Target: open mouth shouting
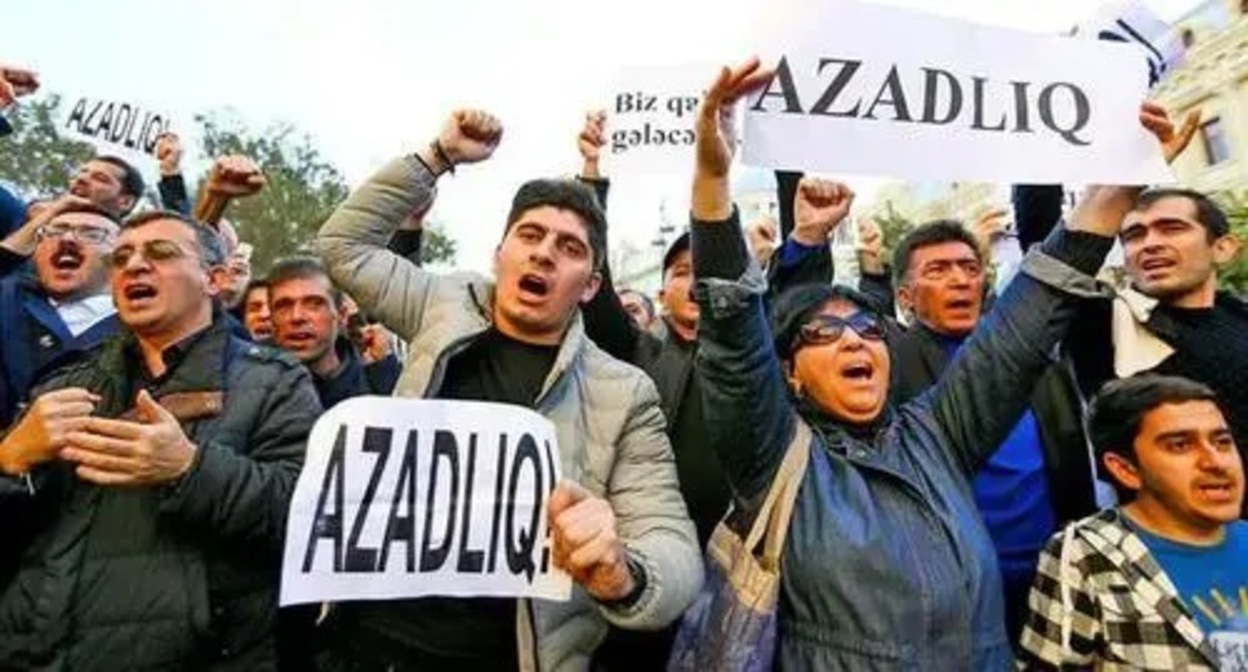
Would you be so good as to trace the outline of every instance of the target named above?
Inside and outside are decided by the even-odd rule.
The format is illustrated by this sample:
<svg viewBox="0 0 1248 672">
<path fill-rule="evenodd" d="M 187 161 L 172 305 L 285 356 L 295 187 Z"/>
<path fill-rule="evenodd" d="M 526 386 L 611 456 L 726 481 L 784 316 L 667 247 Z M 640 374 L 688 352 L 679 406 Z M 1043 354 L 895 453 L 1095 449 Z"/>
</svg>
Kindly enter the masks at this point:
<svg viewBox="0 0 1248 672">
<path fill-rule="evenodd" d="M 313 332 L 304 330 L 295 330 L 284 335 L 282 339 L 283 347 L 287 347 L 294 350 L 304 350 L 312 347 L 315 345 L 317 338 Z"/>
<path fill-rule="evenodd" d="M 1213 504 L 1239 504 L 1239 494 L 1235 481 L 1218 479 L 1196 483 L 1196 489 L 1200 498 Z"/>
<path fill-rule="evenodd" d="M 128 282 L 123 288 L 122 295 L 124 300 L 128 307 L 132 309 L 140 309 L 151 305 L 152 301 L 158 297 L 158 291 L 154 285 L 139 281 Z"/>
<path fill-rule="evenodd" d="M 525 303 L 541 303 L 550 294 L 551 288 L 551 282 L 543 276 L 531 273 L 526 273 L 521 276 L 518 283 L 520 300 Z"/>
<path fill-rule="evenodd" d="M 71 277 L 83 268 L 85 261 L 85 257 L 76 246 L 66 245 L 61 245 L 50 259 L 51 265 L 57 276 L 65 277 L 67 276 Z"/>
<path fill-rule="evenodd" d="M 875 365 L 868 360 L 861 359 L 848 362 L 841 367 L 839 372 L 842 377 L 848 380 L 861 383 L 868 383 L 873 380 L 875 373 Z"/>
</svg>

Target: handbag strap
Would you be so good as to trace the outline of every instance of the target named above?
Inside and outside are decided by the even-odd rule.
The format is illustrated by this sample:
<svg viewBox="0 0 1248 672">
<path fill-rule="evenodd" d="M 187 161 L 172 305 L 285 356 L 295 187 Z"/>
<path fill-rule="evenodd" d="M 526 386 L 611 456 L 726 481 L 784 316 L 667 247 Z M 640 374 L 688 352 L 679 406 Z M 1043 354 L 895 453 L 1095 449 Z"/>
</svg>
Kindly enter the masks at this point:
<svg viewBox="0 0 1248 672">
<path fill-rule="evenodd" d="M 798 491 L 806 471 L 809 458 L 812 433 L 806 422 L 799 417 L 796 421 L 793 438 L 788 447 L 782 462 L 773 479 L 772 484 L 746 539 L 745 546 L 752 553 L 760 542 L 764 542 L 763 564 L 768 567 L 776 567 L 783 549 Z"/>
</svg>

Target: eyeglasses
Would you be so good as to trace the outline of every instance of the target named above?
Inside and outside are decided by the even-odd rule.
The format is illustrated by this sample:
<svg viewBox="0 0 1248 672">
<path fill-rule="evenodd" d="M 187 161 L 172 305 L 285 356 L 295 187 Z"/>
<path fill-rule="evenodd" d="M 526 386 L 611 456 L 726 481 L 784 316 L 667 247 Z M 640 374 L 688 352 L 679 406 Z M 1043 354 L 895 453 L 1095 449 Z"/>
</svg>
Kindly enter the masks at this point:
<svg viewBox="0 0 1248 672">
<path fill-rule="evenodd" d="M 120 246 L 110 254 L 110 265 L 116 269 L 125 268 L 136 254 L 141 254 L 143 258 L 152 263 L 158 263 L 180 258 L 197 256 L 187 251 L 174 241 L 161 239 L 146 241 L 137 247 L 129 244 Z"/>
<path fill-rule="evenodd" d="M 799 343 L 805 345 L 822 345 L 832 343 L 840 339 L 847 327 L 851 329 L 863 339 L 871 341 L 882 341 L 884 337 L 884 332 L 878 321 L 865 312 L 857 312 L 847 318 L 842 318 L 829 315 L 818 315 L 802 326 L 799 332 Z"/>
<path fill-rule="evenodd" d="M 70 224 L 53 222 L 39 227 L 36 231 L 36 237 L 38 241 L 72 238 L 77 241 L 99 245 L 107 242 L 113 238 L 113 232 L 103 228 L 88 226 L 77 226 Z"/>
</svg>

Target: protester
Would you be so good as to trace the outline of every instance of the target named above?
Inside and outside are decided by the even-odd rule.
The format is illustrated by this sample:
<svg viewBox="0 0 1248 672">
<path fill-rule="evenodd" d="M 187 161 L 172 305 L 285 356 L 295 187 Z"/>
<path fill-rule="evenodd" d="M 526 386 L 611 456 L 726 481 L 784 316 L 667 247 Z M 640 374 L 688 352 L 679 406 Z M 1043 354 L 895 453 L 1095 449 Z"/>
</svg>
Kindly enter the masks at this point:
<svg viewBox="0 0 1248 672">
<path fill-rule="evenodd" d="M 1109 383 L 1094 401 L 1089 414 L 1089 432 L 1101 462 L 1122 492 L 1124 504 L 1072 525 L 1054 537 L 1044 554 L 1031 596 L 1031 609 L 1023 636 L 1019 669 L 1087 669 L 1114 670 L 1243 669 L 1248 655 L 1248 606 L 1242 603 L 1248 583 L 1248 523 L 1239 520 L 1244 492 L 1242 460 L 1227 422 L 1210 387 L 1182 378 L 1146 374 Z"/>
<path fill-rule="evenodd" d="M 613 286 L 613 277 L 608 263 L 603 266 L 603 286 L 584 308 L 586 334 L 608 353 L 645 371 L 657 387 L 666 423 L 667 435 L 673 448 L 681 494 L 695 526 L 699 545 L 703 547 L 731 502 L 727 480 L 708 441 L 699 382 L 694 365 L 698 311 L 691 294 L 693 278 L 688 233 L 681 234 L 669 245 L 662 260 L 663 284 L 659 297 L 665 313 L 647 330 L 636 325 Z M 668 659 L 677 630 L 673 627 L 655 633 L 613 627 L 593 660 L 595 670 L 603 671 L 661 668 Z M 583 161 L 580 179 L 594 187 L 600 203 L 605 207 L 610 185 L 600 172 L 599 158 L 606 141 L 606 114 L 590 112 L 577 142 Z"/>
<path fill-rule="evenodd" d="M 724 69 L 708 93 L 697 118 L 697 161 L 693 189 L 693 255 L 700 312 L 698 361 L 709 432 L 733 487 L 735 527 L 747 530 L 764 497 L 799 421 L 809 423 L 816 434 L 783 554 L 776 665 L 781 669 L 1003 669 L 1012 661 L 994 549 L 974 503 L 971 479 L 1022 416 L 1032 389 L 1048 364 L 1048 354 L 1064 334 L 1078 299 L 1112 243 L 1112 222 L 1125 211 L 1121 188 L 1095 187 L 1069 222 L 1032 255 L 995 310 L 929 392 L 894 410 L 888 403 L 891 362 L 879 316 L 858 291 L 824 284 L 798 286 L 777 299 L 770 329 L 762 309 L 763 281 L 758 267 L 751 265 L 729 191 L 729 147 L 715 126 L 719 111 L 770 79 L 755 60 L 735 70 Z M 817 190 L 803 192 L 812 212 L 828 220 L 838 217 L 842 199 L 824 198 Z"/>
<path fill-rule="evenodd" d="M 1239 445 L 1248 439 L 1248 358 L 1248 304 L 1231 293 L 1217 290 L 1217 269 L 1235 258 L 1240 248 L 1224 212 L 1209 196 L 1185 189 L 1163 188 L 1144 192 L 1123 219 L 1119 238 L 1123 247 L 1126 279 L 1118 285 L 1115 298 L 1086 301 L 1064 347 L 1074 361 L 1078 381 L 1086 396 L 1094 394 L 1106 381 L 1143 372 L 1185 377 L 1207 385 L 1217 394 Z M 1016 223 L 1024 244 L 1047 231 L 1061 214 L 1062 188 L 1021 186 L 1015 189 Z M 1186 149 L 1196 131 L 1195 118 L 1189 115 L 1183 126 L 1163 137 L 1165 157 L 1172 162 Z"/>
<path fill-rule="evenodd" d="M 251 336 L 257 342 L 266 342 L 273 337 L 273 324 L 271 318 L 269 298 L 269 282 L 264 279 L 253 279 L 242 294 L 242 300 L 236 308 L 233 316 L 240 321 Z"/>
<path fill-rule="evenodd" d="M 624 309 L 633 320 L 639 329 L 647 332 L 654 326 L 656 319 L 655 305 L 650 298 L 641 292 L 630 289 L 622 289 L 617 291 L 618 298 Z"/>
<path fill-rule="evenodd" d="M 0 443 L 0 468 L 7 478 L 23 477 L 27 486 L 0 488 L 0 518 L 6 531 L 5 552 L 25 549 L 16 575 L 0 591 L 0 669 L 276 669 L 277 578 L 287 505 L 303 458 L 304 443 L 320 408 L 306 371 L 291 358 L 232 337 L 213 306 L 210 270 L 224 260 L 216 235 L 180 214 L 158 211 L 137 216 L 123 227 L 112 255 L 111 285 L 124 333 L 38 386 L 33 404 Z"/>
<path fill-rule="evenodd" d="M 40 373 L 55 365 L 91 349 L 117 332 L 119 327 L 108 285 L 108 259 L 116 240 L 119 225 L 115 216 L 77 197 L 64 196 L 0 244 L 0 431 L 10 426 Z M 17 271 L 32 256 L 35 272 L 33 276 Z"/>
<path fill-rule="evenodd" d="M 40 85 L 38 74 L 33 71 L 6 65 L 0 62 L 0 139 L 12 133 L 12 127 L 3 115 L 6 108 L 15 103 L 19 97 L 30 95 L 37 91 Z M 0 187 L 0 238 L 5 237 L 20 227 L 28 217 L 25 205 L 12 193 L 4 187 Z"/>
<path fill-rule="evenodd" d="M 1032 390 L 1030 406 L 1005 440 L 975 475 L 972 485 L 976 503 L 994 543 L 1003 580 L 1008 631 L 1012 642 L 1018 640 L 1039 555 L 1054 531 L 1097 510 L 1092 461 L 1082 427 L 1082 401 L 1065 361 L 1049 365 Z M 933 387 L 975 330 L 983 323 L 984 299 L 988 291 L 986 264 L 978 240 L 958 221 L 938 221 L 922 225 L 905 235 L 897 245 L 892 259 L 897 301 L 912 318 L 910 327 L 889 343 L 890 355 L 896 366 L 892 398 L 901 405 Z"/>
<path fill-rule="evenodd" d="M 310 371 L 323 407 L 327 409 L 348 398 L 366 395 L 390 395 L 400 374 L 400 364 L 393 354 L 369 364 L 363 363 L 361 355 L 345 334 L 345 317 L 341 293 L 333 284 L 321 263 L 315 259 L 298 257 L 278 261 L 271 267 L 267 285 L 268 301 L 271 311 L 274 344 L 289 352 L 302 362 Z"/>
<path fill-rule="evenodd" d="M 598 291 L 605 247 L 604 217 L 589 189 L 574 182 L 537 180 L 518 190 L 495 260 L 495 282 L 464 274 L 436 277 L 385 248 L 394 231 L 408 215 L 427 207 L 435 179 L 459 165 L 488 159 L 501 139 L 502 126 L 482 111 L 458 111 L 435 140 L 417 153 L 390 163 L 351 195 L 322 228 L 317 245 L 334 281 L 412 346 L 396 391 L 399 396 L 486 400 L 532 407 L 555 422 L 565 477 L 549 502 L 555 564 L 568 570 L 577 585 L 569 603 L 490 598 L 437 598 L 335 604 L 324 626 L 326 650 L 319 662 L 324 669 L 583 669 L 609 623 L 632 628 L 660 628 L 675 620 L 699 590 L 702 573 L 693 531 L 680 496 L 655 388 L 639 371 L 610 359 L 585 337 L 578 308 Z"/>
</svg>

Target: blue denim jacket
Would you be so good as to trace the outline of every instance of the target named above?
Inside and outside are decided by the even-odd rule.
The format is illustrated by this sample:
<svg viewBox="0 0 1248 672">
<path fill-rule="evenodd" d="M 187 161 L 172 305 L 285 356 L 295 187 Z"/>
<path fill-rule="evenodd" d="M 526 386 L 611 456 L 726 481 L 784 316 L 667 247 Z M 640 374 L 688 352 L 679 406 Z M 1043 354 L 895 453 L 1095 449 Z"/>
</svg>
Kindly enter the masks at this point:
<svg viewBox="0 0 1248 672">
<path fill-rule="evenodd" d="M 777 668 L 784 670 L 1012 670 L 1012 650 L 1005 633 L 1002 589 L 993 546 L 975 506 L 970 481 L 1024 412 L 1031 393 L 1082 297 L 1101 294 L 1091 275 L 1113 240 L 1061 231 L 1033 254 L 997 306 L 934 388 L 898 409 L 871 442 L 851 438 L 826 417 L 807 418 L 817 430 L 811 460 L 798 498 L 783 559 Z M 792 436 L 796 414 L 772 340 L 762 303 L 764 285 L 756 267 L 733 279 L 717 278 L 708 254 L 700 254 L 698 236 L 741 236 L 735 221 L 717 224 L 694 223 L 694 259 L 700 317 L 700 370 L 708 431 L 731 481 L 738 511 L 757 510 Z"/>
</svg>

